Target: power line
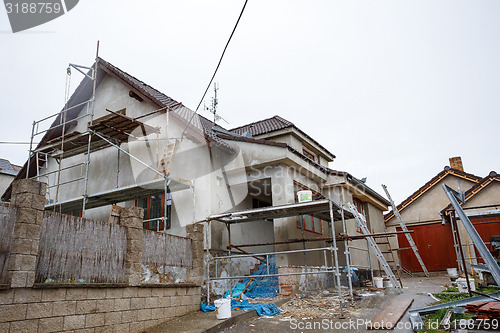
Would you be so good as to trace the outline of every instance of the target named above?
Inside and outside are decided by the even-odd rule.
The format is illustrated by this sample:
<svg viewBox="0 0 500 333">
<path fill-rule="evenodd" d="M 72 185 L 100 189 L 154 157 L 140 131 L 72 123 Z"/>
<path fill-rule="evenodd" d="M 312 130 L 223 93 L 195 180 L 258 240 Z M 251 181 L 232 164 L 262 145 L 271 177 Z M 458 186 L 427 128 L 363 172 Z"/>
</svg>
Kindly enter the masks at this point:
<svg viewBox="0 0 500 333">
<path fill-rule="evenodd" d="M 21 145 L 28 145 L 31 143 L 29 142 L 22 142 L 6 141 L 0 141 L 0 144 L 4 144 Z M 34 142 L 33 144 L 39 144 Z"/>
<path fill-rule="evenodd" d="M 195 111 L 191 117 L 188 123 L 182 133 L 181 136 L 182 137 L 187 128 L 196 114 L 207 93 L 220 66 L 225 53 L 232 38 L 238 25 L 247 4 L 248 0 L 245 0 L 245 2 L 240 13 L 235 25 L 227 42 L 222 53 L 218 63 L 214 72 L 205 90 L 203 95 L 198 104 Z"/>
</svg>

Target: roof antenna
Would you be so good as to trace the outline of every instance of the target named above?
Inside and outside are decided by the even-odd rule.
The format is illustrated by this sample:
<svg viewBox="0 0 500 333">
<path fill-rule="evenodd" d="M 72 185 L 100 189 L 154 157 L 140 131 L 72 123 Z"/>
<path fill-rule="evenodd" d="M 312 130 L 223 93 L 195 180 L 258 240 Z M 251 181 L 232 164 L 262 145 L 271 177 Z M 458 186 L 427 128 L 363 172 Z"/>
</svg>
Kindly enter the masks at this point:
<svg viewBox="0 0 500 333">
<path fill-rule="evenodd" d="M 209 112 L 213 113 L 214 117 L 213 124 L 215 126 L 217 121 L 222 120 L 228 124 L 229 124 L 228 121 L 223 118 L 219 115 L 217 113 L 218 100 L 217 96 L 218 86 L 216 82 L 214 82 L 214 96 L 211 101 L 211 105 L 210 107 L 204 106 L 205 110 L 209 111 Z"/>
</svg>

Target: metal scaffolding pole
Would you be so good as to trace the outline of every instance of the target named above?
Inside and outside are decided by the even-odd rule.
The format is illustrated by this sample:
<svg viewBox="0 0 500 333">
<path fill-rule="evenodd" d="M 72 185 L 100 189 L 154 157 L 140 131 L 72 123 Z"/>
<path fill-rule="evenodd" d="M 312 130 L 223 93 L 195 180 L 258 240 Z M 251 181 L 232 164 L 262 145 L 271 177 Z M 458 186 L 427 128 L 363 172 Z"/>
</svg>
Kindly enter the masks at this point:
<svg viewBox="0 0 500 333">
<path fill-rule="evenodd" d="M 353 297 L 353 287 L 352 283 L 351 264 L 350 248 L 347 239 L 344 239 L 345 254 L 346 258 L 347 274 L 348 281 L 349 291 L 350 296 Z M 340 206 L 342 207 L 341 211 L 341 215 L 343 232 L 345 234 L 347 234 L 347 230 L 344 215 L 343 206 L 343 202 L 341 199 Z"/>
<path fill-rule="evenodd" d="M 330 218 L 330 228 L 332 235 L 334 256 L 335 262 L 335 272 L 338 291 L 338 295 L 340 303 L 340 308 L 341 316 L 343 316 L 343 309 L 342 294 L 340 278 L 339 266 L 338 257 L 338 250 L 335 237 L 333 236 L 334 234 L 334 223 L 333 204 L 331 200 L 329 200 Z M 340 209 L 343 211 L 343 208 Z"/>
<path fill-rule="evenodd" d="M 460 198 L 461 202 L 465 202 L 464 193 L 455 191 L 449 187 L 445 184 L 442 184 L 442 187 L 449 199 L 460 219 L 467 232 L 473 241 L 475 246 L 488 267 L 497 285 L 500 285 L 500 268 L 488 249 L 482 240 L 479 234 L 469 219 L 460 205 L 457 199 Z M 463 268 L 466 270 L 466 267 Z"/>
</svg>

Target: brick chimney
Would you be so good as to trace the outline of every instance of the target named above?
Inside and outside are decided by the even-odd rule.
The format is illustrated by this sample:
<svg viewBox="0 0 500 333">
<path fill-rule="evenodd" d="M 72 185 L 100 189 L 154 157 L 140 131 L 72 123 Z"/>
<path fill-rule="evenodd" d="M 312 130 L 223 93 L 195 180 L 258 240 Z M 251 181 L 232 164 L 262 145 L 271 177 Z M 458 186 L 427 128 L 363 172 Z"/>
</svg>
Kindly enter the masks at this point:
<svg viewBox="0 0 500 333">
<path fill-rule="evenodd" d="M 464 171 L 462 161 L 460 156 L 456 157 L 453 157 L 449 158 L 450 166 L 451 168 L 456 169 L 462 171 Z"/>
</svg>

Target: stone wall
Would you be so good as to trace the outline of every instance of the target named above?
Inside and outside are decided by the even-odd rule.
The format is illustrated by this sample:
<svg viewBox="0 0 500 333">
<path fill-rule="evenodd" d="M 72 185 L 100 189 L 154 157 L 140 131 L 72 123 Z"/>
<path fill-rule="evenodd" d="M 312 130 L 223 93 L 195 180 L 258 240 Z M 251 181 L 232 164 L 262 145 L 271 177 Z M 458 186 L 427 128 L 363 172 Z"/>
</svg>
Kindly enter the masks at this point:
<svg viewBox="0 0 500 333">
<path fill-rule="evenodd" d="M 13 187 L 12 204 L 18 207 L 7 271 L 8 284 L 0 287 L 0 332 L 141 332 L 146 328 L 155 326 L 167 320 L 198 310 L 201 296 L 201 284 L 203 280 L 203 227 L 199 225 L 187 226 L 187 236 L 192 239 L 193 267 L 188 269 L 188 282 L 180 284 L 140 284 L 142 248 L 142 218 L 143 210 L 135 207 L 123 208 L 120 215 L 120 224 L 127 229 L 127 252 L 125 258 L 125 283 L 113 284 L 96 284 L 34 283 L 38 250 L 45 199 L 45 184 L 28 179 L 14 181 Z"/>
<path fill-rule="evenodd" d="M 37 289 L 33 288 L 13 288 L 0 291 L 0 332 L 110 332 L 140 332 L 144 329 L 157 325 L 167 320 L 198 310 L 200 305 L 200 287 L 192 286 L 166 287 L 146 287 L 64 288 Z"/>
</svg>

